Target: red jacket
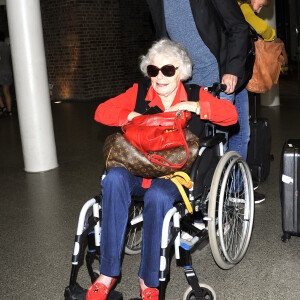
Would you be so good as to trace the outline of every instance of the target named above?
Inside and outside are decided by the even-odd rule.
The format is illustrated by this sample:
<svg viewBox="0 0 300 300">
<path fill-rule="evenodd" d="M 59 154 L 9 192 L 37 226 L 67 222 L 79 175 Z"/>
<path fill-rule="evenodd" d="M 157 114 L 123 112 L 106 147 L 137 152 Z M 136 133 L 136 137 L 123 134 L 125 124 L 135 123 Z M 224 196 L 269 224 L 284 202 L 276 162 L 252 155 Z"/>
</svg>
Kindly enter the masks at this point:
<svg viewBox="0 0 300 300">
<path fill-rule="evenodd" d="M 130 112 L 134 110 L 136 102 L 138 88 L 138 84 L 135 84 L 130 88 L 126 92 L 108 100 L 105 102 L 99 105 L 95 113 L 95 120 L 109 126 L 121 126 L 127 123 L 127 118 Z M 204 91 L 201 87 L 199 94 L 200 115 L 200 119 L 212 121 L 210 122 L 223 126 L 228 126 L 236 123 L 238 119 L 238 115 L 235 106 L 227 100 L 221 100 L 214 97 L 208 92 Z M 151 85 L 148 92 L 145 100 L 149 102 L 150 107 L 157 105 L 161 110 L 165 110 L 161 100 Z M 175 105 L 181 101 L 187 101 L 187 95 L 182 83 L 180 83 L 178 90 L 171 106 Z"/>
<path fill-rule="evenodd" d="M 136 103 L 138 90 L 138 84 L 134 84 L 133 87 L 129 88 L 126 92 L 108 100 L 99 105 L 95 113 L 95 120 L 109 126 L 121 126 L 127 123 L 127 118 L 130 112 L 134 111 Z M 210 122 L 223 126 L 231 125 L 236 123 L 238 119 L 238 115 L 235 106 L 227 100 L 221 100 L 213 96 L 208 92 L 201 88 L 199 92 L 200 119 L 212 121 Z M 165 109 L 159 96 L 155 91 L 151 85 L 144 101 L 149 101 L 149 106 L 152 107 L 157 106 L 164 111 Z M 171 107 L 181 101 L 188 101 L 185 89 L 181 81 Z M 142 188 L 149 188 L 151 184 L 151 179 L 147 179 L 143 178 Z"/>
</svg>

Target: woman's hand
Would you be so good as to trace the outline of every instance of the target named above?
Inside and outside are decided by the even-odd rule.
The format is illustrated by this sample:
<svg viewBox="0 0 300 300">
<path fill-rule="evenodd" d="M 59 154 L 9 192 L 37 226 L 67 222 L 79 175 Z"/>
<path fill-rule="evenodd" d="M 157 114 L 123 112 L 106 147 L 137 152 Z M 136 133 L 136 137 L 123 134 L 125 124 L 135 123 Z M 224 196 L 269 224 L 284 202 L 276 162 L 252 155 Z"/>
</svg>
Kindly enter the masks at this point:
<svg viewBox="0 0 300 300">
<path fill-rule="evenodd" d="M 182 102 L 175 104 L 177 105 L 172 106 L 169 108 L 165 110 L 165 112 L 174 111 L 179 111 L 177 110 L 185 111 L 196 112 L 197 108 L 197 102 L 191 101 L 184 101 Z"/>
<path fill-rule="evenodd" d="M 142 114 L 132 111 L 134 112 L 129 113 L 128 117 L 127 118 L 128 122 L 132 121 L 132 119 L 136 117 L 141 115 Z"/>
</svg>

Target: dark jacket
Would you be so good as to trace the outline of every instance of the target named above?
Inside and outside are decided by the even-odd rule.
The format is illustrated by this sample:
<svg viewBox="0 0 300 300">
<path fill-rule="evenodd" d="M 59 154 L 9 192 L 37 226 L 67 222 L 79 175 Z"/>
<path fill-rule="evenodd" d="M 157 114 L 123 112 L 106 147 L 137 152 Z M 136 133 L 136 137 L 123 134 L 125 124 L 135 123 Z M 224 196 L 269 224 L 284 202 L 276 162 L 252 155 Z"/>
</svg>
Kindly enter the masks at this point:
<svg viewBox="0 0 300 300">
<path fill-rule="evenodd" d="M 247 51 L 248 30 L 248 26 L 240 9 L 236 0 L 190 0 L 191 7 L 196 26 L 198 30 L 199 34 L 203 41 L 217 59 L 219 66 L 220 80 L 224 74 L 231 74 L 237 76 L 239 79 L 236 89 L 244 83 L 245 63 Z M 163 0 L 147 0 L 152 16 L 153 23 L 156 30 L 156 38 L 168 37 L 164 15 Z"/>
</svg>

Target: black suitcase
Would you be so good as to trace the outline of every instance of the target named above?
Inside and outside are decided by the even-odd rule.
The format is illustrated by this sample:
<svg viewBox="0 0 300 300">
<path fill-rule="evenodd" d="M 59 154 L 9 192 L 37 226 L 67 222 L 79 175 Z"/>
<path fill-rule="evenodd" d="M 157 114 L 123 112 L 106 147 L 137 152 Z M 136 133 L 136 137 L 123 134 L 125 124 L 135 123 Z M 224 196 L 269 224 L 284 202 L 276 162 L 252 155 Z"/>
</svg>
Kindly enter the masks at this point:
<svg viewBox="0 0 300 300">
<path fill-rule="evenodd" d="M 248 146 L 247 158 L 247 162 L 251 171 L 252 179 L 258 182 L 262 182 L 266 180 L 269 174 L 270 170 L 270 163 L 273 157 L 270 152 L 271 150 L 271 129 L 267 118 L 256 118 L 256 96 L 254 96 L 254 117 L 250 119 L 250 140 Z"/>
<path fill-rule="evenodd" d="M 282 207 L 282 226 L 283 232 L 282 241 L 286 242 L 292 235 L 300 236 L 300 201 L 298 191 L 300 191 L 300 139 L 290 139 L 284 144 L 281 157 L 280 176 L 280 195 Z"/>
</svg>

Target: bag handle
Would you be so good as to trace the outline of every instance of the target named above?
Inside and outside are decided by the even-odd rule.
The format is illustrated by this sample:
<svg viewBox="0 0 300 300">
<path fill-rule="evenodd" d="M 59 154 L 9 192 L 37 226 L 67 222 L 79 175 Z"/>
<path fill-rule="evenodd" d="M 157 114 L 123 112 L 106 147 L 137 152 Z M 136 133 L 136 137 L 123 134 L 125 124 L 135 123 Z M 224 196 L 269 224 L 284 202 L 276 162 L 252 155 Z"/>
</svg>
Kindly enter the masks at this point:
<svg viewBox="0 0 300 300">
<path fill-rule="evenodd" d="M 170 179 L 177 187 L 183 199 L 187 209 L 189 213 L 193 214 L 193 209 L 189 200 L 183 188 L 183 186 L 184 186 L 189 189 L 193 186 L 193 184 L 188 174 L 187 174 L 183 172 L 175 172 L 174 174 L 163 176 L 160 178 Z"/>
<path fill-rule="evenodd" d="M 188 147 L 183 130 L 181 126 L 180 121 L 179 119 L 175 119 L 175 125 L 176 125 L 174 129 L 177 129 L 179 132 L 186 152 L 186 156 L 184 160 L 180 163 L 178 164 L 174 164 L 169 161 L 165 158 L 157 154 L 148 153 L 146 154 L 148 158 L 151 162 L 156 163 L 156 164 L 164 167 L 168 167 L 176 169 L 179 169 L 183 167 L 187 161 L 189 156 L 189 151 Z"/>
</svg>

